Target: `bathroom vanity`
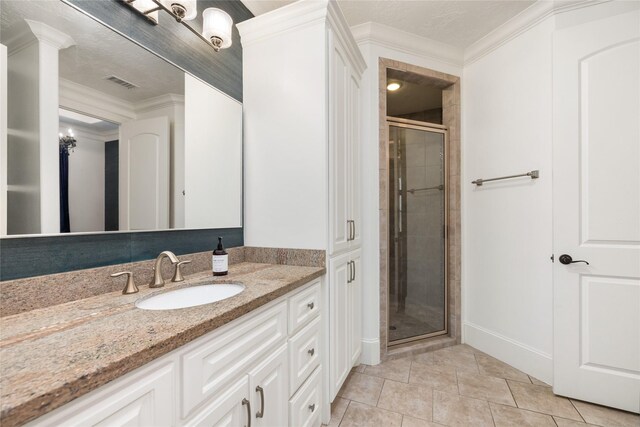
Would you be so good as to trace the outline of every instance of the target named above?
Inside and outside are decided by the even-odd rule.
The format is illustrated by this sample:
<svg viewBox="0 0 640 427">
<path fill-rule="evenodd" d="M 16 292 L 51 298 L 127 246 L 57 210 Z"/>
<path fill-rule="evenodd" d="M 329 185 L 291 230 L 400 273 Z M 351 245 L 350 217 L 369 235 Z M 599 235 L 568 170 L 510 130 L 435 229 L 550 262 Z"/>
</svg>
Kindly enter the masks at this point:
<svg viewBox="0 0 640 427">
<path fill-rule="evenodd" d="M 229 276 L 214 280 L 207 271 L 191 275 L 185 282 L 168 284 L 160 290 L 142 286 L 139 294 L 125 295 L 115 292 L 4 317 L 0 345 L 2 364 L 2 390 L 12 392 L 2 398 L 2 426 L 21 425 L 30 420 L 32 426 L 95 425 L 181 426 L 186 425 L 320 426 L 323 401 L 321 376 L 324 354 L 322 283 L 325 268 L 244 262 L 231 266 Z M 178 288 L 213 283 L 242 283 L 244 292 L 219 302 L 176 310 L 143 310 L 135 306 L 135 301 Z"/>
</svg>

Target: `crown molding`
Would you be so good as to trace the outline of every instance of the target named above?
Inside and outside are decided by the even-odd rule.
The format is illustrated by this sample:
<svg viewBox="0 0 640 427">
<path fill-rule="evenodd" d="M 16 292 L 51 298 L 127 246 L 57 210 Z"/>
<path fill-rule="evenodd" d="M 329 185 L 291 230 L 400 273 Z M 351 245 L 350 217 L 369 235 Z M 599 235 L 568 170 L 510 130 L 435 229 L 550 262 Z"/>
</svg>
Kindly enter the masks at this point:
<svg viewBox="0 0 640 427">
<path fill-rule="evenodd" d="M 49 45 L 59 50 L 65 49 L 76 44 L 72 37 L 48 25 L 41 22 L 25 19 L 27 24 L 37 39 L 41 42 Z"/>
<path fill-rule="evenodd" d="M 464 62 L 463 49 L 411 33 L 396 29 L 382 24 L 371 22 L 361 24 L 351 27 L 351 32 L 357 44 L 371 43 L 408 54 L 421 56 L 459 67 L 463 66 Z"/>
<path fill-rule="evenodd" d="M 339 38 L 347 53 L 358 72 L 362 74 L 366 68 L 366 63 L 352 35 L 345 18 L 335 0 L 302 0 L 287 5 L 264 14 L 236 24 L 241 36 L 241 41 L 244 48 L 256 42 L 265 40 L 300 28 L 314 25 L 319 23 L 328 22 L 334 31 L 334 35 Z"/>
<path fill-rule="evenodd" d="M 328 20 L 331 26 L 334 30 L 334 36 L 338 38 L 340 41 L 350 59 L 351 64 L 355 66 L 360 76 L 363 74 L 367 67 L 367 65 L 350 28 L 343 14 L 336 1 L 328 1 Z"/>
<path fill-rule="evenodd" d="M 612 0 L 585 0 L 573 3 L 568 3 L 560 1 L 542 1 L 540 0 L 535 3 L 470 46 L 465 49 L 464 54 L 464 65 L 473 63 L 513 39 L 550 17 L 560 13 L 583 8 L 611 1 Z"/>
<path fill-rule="evenodd" d="M 236 26 L 241 36 L 241 42 L 244 48 L 256 42 L 275 37 L 301 27 L 308 26 L 324 21 L 327 17 L 327 11 L 329 0 L 312 0 L 307 1 L 298 1 L 276 9 L 266 13 L 236 24 Z"/>
<path fill-rule="evenodd" d="M 43 43 L 53 47 L 58 50 L 66 49 L 76 44 L 74 40 L 68 35 L 50 26 L 38 21 L 24 19 L 26 25 L 22 25 L 13 35 L 10 35 L 4 43 L 8 48 L 8 55 L 10 56 L 24 49 L 37 43 Z"/>
<path fill-rule="evenodd" d="M 167 107 L 184 106 L 185 100 L 184 95 L 169 93 L 170 94 L 165 94 L 138 102 L 134 104 L 135 110 L 137 114 L 146 113 L 155 110 Z"/>
<path fill-rule="evenodd" d="M 109 95 L 89 87 L 61 78 L 59 88 L 59 104 L 63 108 L 87 114 L 109 121 L 117 123 L 121 123 L 135 119 L 137 116 L 134 104 Z"/>
</svg>

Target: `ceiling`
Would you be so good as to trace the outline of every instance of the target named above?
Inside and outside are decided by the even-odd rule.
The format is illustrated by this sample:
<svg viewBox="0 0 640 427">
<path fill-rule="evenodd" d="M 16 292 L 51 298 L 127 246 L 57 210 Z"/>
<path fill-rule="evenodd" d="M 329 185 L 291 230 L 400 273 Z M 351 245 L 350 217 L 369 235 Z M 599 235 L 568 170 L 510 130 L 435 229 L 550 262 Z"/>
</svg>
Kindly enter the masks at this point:
<svg viewBox="0 0 640 427">
<path fill-rule="evenodd" d="M 337 0 L 349 25 L 353 26 L 367 22 L 374 22 L 418 35 L 463 49 L 471 45 L 533 4 L 535 0 L 364 0 Z M 293 0 L 243 0 L 244 4 L 257 16 L 293 2 Z"/>
<path fill-rule="evenodd" d="M 122 36 L 61 1 L 3 1 L 0 16 L 0 40 L 4 43 L 15 35 L 27 29 L 24 19 L 40 21 L 72 37 L 76 45 L 60 51 L 60 77 L 133 103 L 169 93 L 184 94 L 184 72 Z M 139 86 L 133 89 L 127 89 L 104 79 L 112 75 L 116 76 Z"/>
</svg>

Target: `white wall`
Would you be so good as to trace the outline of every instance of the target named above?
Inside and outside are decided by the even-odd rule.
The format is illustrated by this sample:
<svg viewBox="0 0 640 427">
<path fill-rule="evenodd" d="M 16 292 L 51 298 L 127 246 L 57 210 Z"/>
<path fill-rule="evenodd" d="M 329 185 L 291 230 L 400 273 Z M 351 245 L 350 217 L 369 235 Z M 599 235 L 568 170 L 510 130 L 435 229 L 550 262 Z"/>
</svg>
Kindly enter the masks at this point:
<svg viewBox="0 0 640 427">
<path fill-rule="evenodd" d="M 242 223 L 242 104 L 186 73 L 185 78 L 185 116 L 184 159 L 187 166 L 184 172 L 185 194 L 184 226 L 188 228 L 209 228 L 213 225 L 220 228 L 231 227 L 240 227 Z"/>
<path fill-rule="evenodd" d="M 367 70 L 363 76 L 362 85 L 363 124 L 362 135 L 363 186 L 362 190 L 363 200 L 363 242 L 362 246 L 363 256 L 363 347 L 361 363 L 376 364 L 380 359 L 380 343 L 379 330 L 380 298 L 379 249 L 380 245 L 379 224 L 379 112 L 378 63 L 380 58 L 396 60 L 459 76 L 462 75 L 461 54 L 452 48 L 384 27 L 377 26 L 373 28 L 353 28 L 354 35 L 367 64 Z M 397 38 L 401 40 L 411 40 L 415 45 L 430 46 L 439 52 L 441 59 L 426 52 L 412 53 L 401 44 L 394 46 L 383 44 L 379 39 L 392 40 Z M 460 55 L 459 63 L 454 59 Z"/>
<path fill-rule="evenodd" d="M 463 75 L 463 147 L 462 152 L 463 242 L 463 341 L 548 383 L 552 383 L 553 326 L 552 309 L 552 178 L 552 144 L 562 144 L 564 141 L 552 141 L 552 39 L 555 30 L 623 12 L 638 6 L 633 2 L 607 2 L 603 3 L 577 3 L 568 8 L 550 10 L 550 4 L 537 3 L 526 13 L 469 49 Z M 540 178 L 536 180 L 524 179 L 494 183 L 477 188 L 468 183 L 476 178 L 526 172 L 534 169 L 540 170 Z M 520 34 L 498 44 L 500 35 L 517 34 Z M 527 28 L 526 22 L 538 22 Z"/>
<path fill-rule="evenodd" d="M 78 126 L 73 126 L 76 137 L 77 145 L 69 154 L 69 196 L 70 232 L 79 232 L 104 231 L 105 219 L 105 144 L 106 138 L 81 130 Z M 60 125 L 60 132 L 66 135 L 68 125 Z"/>
<path fill-rule="evenodd" d="M 462 106 L 463 118 L 462 160 L 463 234 L 463 309 L 464 341 L 547 382 L 551 382 L 552 326 L 552 238 L 551 181 L 552 118 L 551 77 L 552 39 L 554 17 L 545 20 L 477 61 L 465 66 L 463 78 Z M 476 187 L 469 182 L 476 178 L 487 178 L 526 172 L 535 169 L 541 170 L 539 180 L 519 179 Z"/>
</svg>

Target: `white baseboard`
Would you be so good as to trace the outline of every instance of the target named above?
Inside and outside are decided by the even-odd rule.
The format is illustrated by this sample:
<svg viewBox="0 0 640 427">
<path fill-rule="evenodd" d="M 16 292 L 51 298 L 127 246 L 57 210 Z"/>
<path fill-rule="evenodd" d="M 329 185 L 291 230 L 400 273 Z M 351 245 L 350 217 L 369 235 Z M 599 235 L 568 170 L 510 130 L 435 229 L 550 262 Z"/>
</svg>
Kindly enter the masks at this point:
<svg viewBox="0 0 640 427">
<path fill-rule="evenodd" d="M 548 384 L 552 385 L 553 377 L 553 363 L 552 356 L 492 331 L 471 323 L 465 321 L 464 326 L 464 342 L 469 345 L 490 355 Z"/>
<path fill-rule="evenodd" d="M 360 363 L 371 365 L 376 365 L 380 363 L 380 343 L 379 339 L 368 339 L 362 338 L 362 350 L 360 358 Z"/>
</svg>

